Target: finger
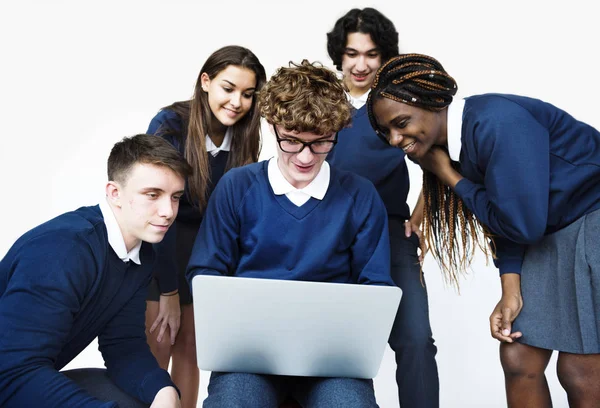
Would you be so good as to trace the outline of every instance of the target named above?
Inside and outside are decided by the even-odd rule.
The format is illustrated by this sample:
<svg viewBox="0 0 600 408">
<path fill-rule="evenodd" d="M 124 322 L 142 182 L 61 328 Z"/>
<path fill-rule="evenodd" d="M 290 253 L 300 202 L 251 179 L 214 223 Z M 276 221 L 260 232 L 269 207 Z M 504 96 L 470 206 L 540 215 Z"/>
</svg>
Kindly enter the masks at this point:
<svg viewBox="0 0 600 408">
<path fill-rule="evenodd" d="M 521 337 L 522 337 L 522 332 L 518 331 L 520 332 L 514 332 L 510 334 L 510 337 L 513 339 L 517 339 Z"/>
<path fill-rule="evenodd" d="M 490 323 L 490 333 L 492 337 L 500 341 L 508 342 L 512 342 L 511 336 L 507 336 L 502 333 L 502 313 L 497 310 L 494 310 L 489 319 Z"/>
<path fill-rule="evenodd" d="M 512 311 L 510 308 L 506 307 L 502 310 L 502 334 L 505 336 L 509 336 L 511 332 L 512 327 Z"/>
<path fill-rule="evenodd" d="M 171 345 L 174 345 L 175 343 L 176 338 L 178 331 L 178 326 L 175 330 L 173 326 L 171 326 L 169 327 L 170 335 Z"/>
<path fill-rule="evenodd" d="M 166 319 L 164 319 L 160 327 L 159 332 L 157 338 L 157 342 L 161 342 L 164 335 L 166 329 L 168 325 Z"/>
<path fill-rule="evenodd" d="M 162 318 L 163 317 L 159 315 L 155 320 L 149 331 L 151 333 L 153 333 L 161 322 Z"/>
<path fill-rule="evenodd" d="M 405 235 L 408 239 L 411 235 L 412 231 L 412 227 L 410 221 L 406 221 L 404 225 L 405 227 Z"/>
</svg>

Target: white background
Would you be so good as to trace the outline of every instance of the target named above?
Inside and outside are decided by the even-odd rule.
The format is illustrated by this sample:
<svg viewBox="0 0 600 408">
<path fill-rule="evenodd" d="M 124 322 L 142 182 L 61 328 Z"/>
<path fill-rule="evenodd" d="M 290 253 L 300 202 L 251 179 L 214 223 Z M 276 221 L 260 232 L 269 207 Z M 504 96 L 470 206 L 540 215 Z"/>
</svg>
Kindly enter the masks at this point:
<svg viewBox="0 0 600 408">
<path fill-rule="evenodd" d="M 144 132 L 158 108 L 190 97 L 200 68 L 210 53 L 223 45 L 238 44 L 254 50 L 270 76 L 278 66 L 305 58 L 332 66 L 326 52 L 326 34 L 337 19 L 352 7 L 376 7 L 394 21 L 399 32 L 401 52 L 418 52 L 435 56 L 457 80 L 461 95 L 490 91 L 509 92 L 542 98 L 561 106 L 579 119 L 600 127 L 598 97 L 600 93 L 597 18 L 592 1 L 447 1 L 334 1 L 318 0 L 286 1 L 140 1 L 2 1 L 0 7 L 0 98 L 1 126 L 0 171 L 2 189 L 0 251 L 2 256 L 22 233 L 49 218 L 82 205 L 95 205 L 103 194 L 106 158 L 112 145 L 124 136 Z M 443 284 L 438 267 L 429 259 L 424 263 L 429 290 L 431 321 L 438 349 L 442 407 L 505 407 L 503 376 L 498 358 L 498 343 L 488 335 L 488 317 L 499 296 L 498 273 L 479 258 L 472 273 L 462 281 L 461 294 Z M 378 401 L 383 408 L 397 407 L 393 354 L 388 349 L 375 384 Z M 95 342 L 67 367 L 103 366 Z M 558 383 L 552 362 L 547 371 L 556 407 L 567 407 L 566 398 Z M 411 164 L 411 206 L 420 187 L 420 171 Z M 266 131 L 262 158 L 273 156 L 274 144 L 270 134 Z M 200 396 L 204 397 L 209 374 L 202 372 Z"/>
</svg>

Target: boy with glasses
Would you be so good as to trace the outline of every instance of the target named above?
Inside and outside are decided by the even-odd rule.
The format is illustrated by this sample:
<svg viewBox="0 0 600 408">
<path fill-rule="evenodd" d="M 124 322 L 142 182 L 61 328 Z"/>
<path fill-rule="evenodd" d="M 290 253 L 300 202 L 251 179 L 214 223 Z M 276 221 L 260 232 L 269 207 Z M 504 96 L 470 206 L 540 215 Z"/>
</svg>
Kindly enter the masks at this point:
<svg viewBox="0 0 600 408">
<path fill-rule="evenodd" d="M 346 97 L 343 85 L 334 72 L 306 61 L 279 69 L 271 78 L 260 93 L 261 112 L 275 134 L 278 145 L 278 158 L 230 170 L 221 180 L 211 198 L 188 265 L 187 276 L 189 280 L 199 274 L 326 282 L 393 285 L 389 273 L 389 241 L 385 207 L 372 183 L 362 177 L 330 167 L 324 158 L 335 146 L 337 132 L 349 124 L 352 109 Z M 212 373 L 204 407 L 277 407 L 289 394 L 303 406 L 377 407 L 372 381 L 363 379 L 294 377 L 239 373 Z"/>
</svg>

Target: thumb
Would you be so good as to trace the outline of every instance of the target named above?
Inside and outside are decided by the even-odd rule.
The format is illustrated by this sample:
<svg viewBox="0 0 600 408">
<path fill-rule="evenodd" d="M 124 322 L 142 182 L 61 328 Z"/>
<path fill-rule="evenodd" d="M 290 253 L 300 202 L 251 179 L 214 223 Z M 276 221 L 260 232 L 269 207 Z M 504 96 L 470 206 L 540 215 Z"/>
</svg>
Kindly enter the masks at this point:
<svg viewBox="0 0 600 408">
<path fill-rule="evenodd" d="M 405 235 L 407 238 L 411 236 L 412 231 L 412 227 L 410 221 L 406 221 L 404 225 L 405 227 Z"/>
<path fill-rule="evenodd" d="M 505 307 L 502 311 L 502 335 L 506 336 L 510 335 L 511 331 L 512 321 L 513 320 L 512 315 L 513 315 L 512 311 L 509 307 Z"/>
</svg>

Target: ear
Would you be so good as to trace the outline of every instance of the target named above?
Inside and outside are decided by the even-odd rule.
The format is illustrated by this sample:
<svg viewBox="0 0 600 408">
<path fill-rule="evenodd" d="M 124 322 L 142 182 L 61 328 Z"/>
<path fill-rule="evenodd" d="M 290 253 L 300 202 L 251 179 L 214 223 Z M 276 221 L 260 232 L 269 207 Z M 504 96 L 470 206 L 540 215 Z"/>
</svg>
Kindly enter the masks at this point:
<svg viewBox="0 0 600 408">
<path fill-rule="evenodd" d="M 200 79 L 201 81 L 201 86 L 204 92 L 208 92 L 208 88 L 210 84 L 211 80 L 207 73 L 205 72 L 204 71 L 201 75 Z"/>
<path fill-rule="evenodd" d="M 105 189 L 107 200 L 113 205 L 120 208 L 121 206 L 120 187 L 117 183 L 113 181 L 109 181 L 107 184 Z"/>
</svg>

